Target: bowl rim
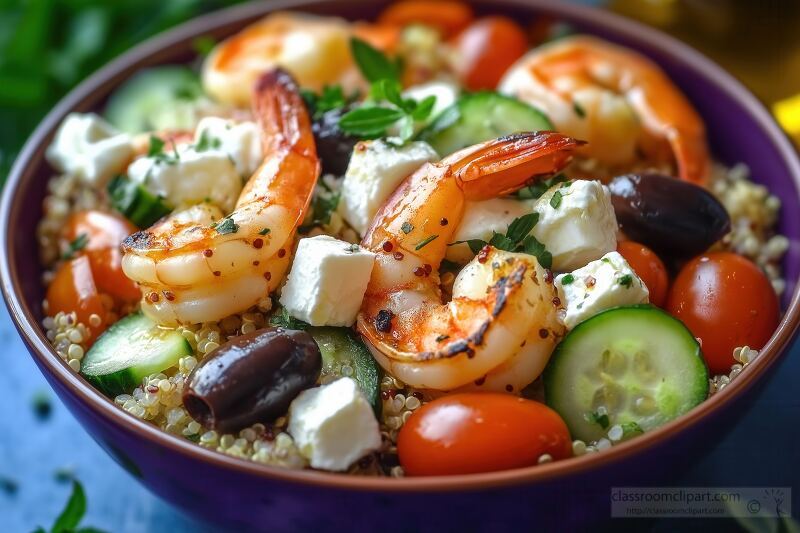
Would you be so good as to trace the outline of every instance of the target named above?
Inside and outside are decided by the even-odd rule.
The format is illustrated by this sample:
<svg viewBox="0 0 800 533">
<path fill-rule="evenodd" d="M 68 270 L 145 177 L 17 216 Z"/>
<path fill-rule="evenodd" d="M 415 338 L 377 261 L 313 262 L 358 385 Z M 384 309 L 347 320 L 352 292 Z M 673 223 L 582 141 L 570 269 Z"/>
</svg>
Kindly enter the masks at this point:
<svg viewBox="0 0 800 533">
<path fill-rule="evenodd" d="M 113 80 L 115 85 L 142 62 L 175 44 L 276 10 L 335 5 L 335 0 L 279 0 L 268 3 L 252 3 L 231 7 L 195 18 L 139 44 L 90 76 L 67 95 L 50 111 L 27 141 L 14 163 L 3 192 L 0 205 L 0 279 L 3 296 L 14 324 L 43 373 L 49 374 L 97 416 L 113 426 L 126 429 L 142 439 L 193 459 L 262 479 L 323 488 L 393 493 L 402 492 L 470 491 L 519 485 L 533 485 L 609 467 L 667 442 L 722 410 L 725 403 L 743 395 L 786 353 L 800 322 L 800 283 L 796 286 L 785 315 L 758 358 L 731 384 L 684 415 L 653 431 L 604 451 L 546 464 L 498 472 L 452 476 L 404 478 L 360 477 L 316 471 L 283 469 L 225 455 L 170 434 L 125 412 L 93 388 L 57 356 L 38 323 L 31 308 L 22 297 L 20 275 L 17 270 L 9 220 L 16 219 L 23 202 L 13 201 L 24 178 L 30 175 L 26 169 L 66 114 L 79 107 L 94 91 Z M 504 0 L 493 3 L 494 7 L 527 10 L 594 26 L 601 26 L 617 35 L 664 51 L 698 75 L 706 78 L 736 101 L 757 123 L 780 154 L 796 186 L 800 191 L 800 160 L 796 151 L 760 102 L 738 81 L 715 63 L 687 45 L 659 31 L 613 13 L 582 5 L 541 0 Z"/>
</svg>

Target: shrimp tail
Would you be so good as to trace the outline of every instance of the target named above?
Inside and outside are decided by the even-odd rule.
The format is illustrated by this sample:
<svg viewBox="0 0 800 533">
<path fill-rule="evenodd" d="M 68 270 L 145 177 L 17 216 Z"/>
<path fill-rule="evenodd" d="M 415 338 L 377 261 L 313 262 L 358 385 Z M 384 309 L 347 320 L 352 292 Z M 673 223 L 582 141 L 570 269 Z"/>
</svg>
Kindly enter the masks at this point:
<svg viewBox="0 0 800 533">
<path fill-rule="evenodd" d="M 293 150 L 304 156 L 316 156 L 316 149 L 310 125 L 310 119 L 296 82 L 288 72 L 280 68 L 276 68 L 265 73 L 255 82 L 253 96 L 254 110 L 263 133 L 262 137 L 265 153 L 269 153 L 284 150 Z"/>
<path fill-rule="evenodd" d="M 470 200 L 483 200 L 511 193 L 542 176 L 553 174 L 566 166 L 572 157 L 574 149 L 587 143 L 558 133 L 549 131 L 519 133 L 506 136 L 464 149 L 449 156 L 442 163 L 451 165 L 453 173 L 462 183 L 466 198 Z"/>
</svg>

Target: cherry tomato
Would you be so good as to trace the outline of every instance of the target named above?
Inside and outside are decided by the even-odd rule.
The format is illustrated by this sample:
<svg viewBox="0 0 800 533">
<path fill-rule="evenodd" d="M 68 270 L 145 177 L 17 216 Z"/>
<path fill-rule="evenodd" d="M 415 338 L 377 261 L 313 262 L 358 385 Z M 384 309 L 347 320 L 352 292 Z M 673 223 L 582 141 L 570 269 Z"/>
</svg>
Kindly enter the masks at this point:
<svg viewBox="0 0 800 533">
<path fill-rule="evenodd" d="M 123 273 L 121 264 L 122 256 L 120 245 L 125 238 L 137 230 L 130 222 L 119 216 L 97 210 L 88 210 L 75 213 L 67 221 L 62 236 L 67 243 L 72 243 L 81 238 L 86 238 L 86 243 L 75 255 L 88 255 L 96 288 L 101 292 L 111 295 L 117 303 L 131 303 L 136 301 L 142 296 L 138 286 Z"/>
<path fill-rule="evenodd" d="M 712 374 L 727 373 L 735 362 L 732 355 L 734 348 L 745 345 L 760 350 L 776 329 L 779 319 L 779 306 L 777 297 L 770 282 L 757 266 L 743 257 L 729 252 L 706 253 L 685 264 L 670 289 L 666 310 L 682 321 L 696 337 L 701 338 L 701 350 Z"/>
<path fill-rule="evenodd" d="M 669 280 L 666 268 L 658 256 L 650 249 L 644 245 L 633 241 L 618 242 L 617 250 L 625 259 L 637 274 L 644 282 L 649 291 L 650 302 L 659 307 L 663 307 L 666 301 L 669 284 Z"/>
<path fill-rule="evenodd" d="M 406 26 L 412 24 L 423 24 L 438 29 L 444 37 L 451 37 L 468 26 L 472 20 L 474 15 L 470 6 L 463 2 L 451 0 L 404 0 L 390 5 L 378 16 L 378 24 L 385 25 Z"/>
<path fill-rule="evenodd" d="M 558 414 L 543 404 L 511 395 L 496 393 L 458 393 L 439 398 L 423 406 L 410 417 L 399 432 L 397 444 L 400 463 L 408 475 L 416 476 L 433 475 L 452 475 L 495 471 L 535 465 L 541 455 L 548 453 L 554 460 L 571 456 L 571 441 L 567 427 Z"/>
<path fill-rule="evenodd" d="M 64 262 L 57 271 L 47 290 L 46 299 L 48 303 L 48 314 L 54 316 L 59 312 L 69 313 L 76 312 L 77 320 L 88 328 L 91 334 L 88 344 L 92 343 L 107 326 L 106 321 L 107 313 L 95 284 L 89 259 L 86 255 Z M 101 318 L 101 324 L 96 326 L 91 325 L 90 317 L 94 314 Z"/>
<path fill-rule="evenodd" d="M 455 41 L 457 51 L 453 68 L 469 90 L 494 89 L 510 66 L 528 50 L 528 39 L 523 29 L 511 19 L 501 16 L 492 16 L 479 19 L 459 35 Z"/>
</svg>

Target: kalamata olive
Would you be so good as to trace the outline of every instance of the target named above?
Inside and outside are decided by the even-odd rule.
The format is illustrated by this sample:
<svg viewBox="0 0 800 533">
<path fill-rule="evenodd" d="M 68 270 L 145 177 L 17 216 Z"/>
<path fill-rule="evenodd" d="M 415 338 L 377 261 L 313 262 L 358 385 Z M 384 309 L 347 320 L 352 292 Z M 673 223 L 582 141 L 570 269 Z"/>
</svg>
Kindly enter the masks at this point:
<svg viewBox="0 0 800 533">
<path fill-rule="evenodd" d="M 630 238 L 646 245 L 665 255 L 680 258 L 690 257 L 705 251 L 730 230 L 730 217 L 722 204 L 704 188 L 679 179 L 657 174 L 632 174 L 615 177 L 609 184 L 613 204 L 618 222 L 623 232 Z"/>
<path fill-rule="evenodd" d="M 190 374 L 183 395 L 184 406 L 190 415 L 204 426 L 223 432 L 236 431 L 257 422 L 270 421 L 286 413 L 291 402 L 301 391 L 314 385 L 320 375 L 322 360 L 318 345 L 306 331 L 286 330 L 282 328 L 267 328 L 237 337 L 216 349 Z"/>
<path fill-rule="evenodd" d="M 313 122 L 312 129 L 315 138 L 318 155 L 321 161 L 323 173 L 330 173 L 336 176 L 342 176 L 347 169 L 352 151 L 358 139 L 343 132 L 338 125 L 342 115 L 350 109 L 346 107 L 331 110 L 324 113 Z"/>
</svg>

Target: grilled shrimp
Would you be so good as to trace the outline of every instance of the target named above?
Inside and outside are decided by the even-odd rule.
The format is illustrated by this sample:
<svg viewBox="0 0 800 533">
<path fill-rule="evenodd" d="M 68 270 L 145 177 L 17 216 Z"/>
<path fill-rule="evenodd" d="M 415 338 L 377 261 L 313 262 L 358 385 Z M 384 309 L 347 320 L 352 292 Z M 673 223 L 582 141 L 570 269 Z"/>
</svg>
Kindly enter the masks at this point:
<svg viewBox="0 0 800 533">
<path fill-rule="evenodd" d="M 133 234 L 123 242 L 123 269 L 126 275 L 140 284 L 143 291 L 142 310 L 162 325 L 215 321 L 253 306 L 268 296 L 281 282 L 289 263 L 295 233 L 307 210 L 320 170 L 308 115 L 295 83 L 287 73 L 278 69 L 263 75 L 254 86 L 254 113 L 260 124 L 266 159 L 246 184 L 232 213 L 226 216 L 212 205 L 198 205 L 167 218 L 147 230 Z"/>
<path fill-rule="evenodd" d="M 531 51 L 510 68 L 499 85 L 500 92 L 511 94 L 543 110 L 562 133 L 590 141 L 579 153 L 613 168 L 624 170 L 641 154 L 645 154 L 647 163 L 668 161 L 677 163 L 680 178 L 701 184 L 709 174 L 710 162 L 703 120 L 682 93 L 655 64 L 637 53 L 593 37 L 577 36 L 563 39 Z"/>
<path fill-rule="evenodd" d="M 361 244 L 378 255 L 356 325 L 379 363 L 390 373 L 413 387 L 448 391 L 473 383 L 494 389 L 517 390 L 535 379 L 545 364 L 529 358 L 547 358 L 562 330 L 556 319 L 558 303 L 550 275 L 533 256 L 486 248 L 458 275 L 452 300 L 444 304 L 439 284 L 438 268 L 462 216 L 466 200 L 483 200 L 515 191 L 536 177 L 551 174 L 566 166 L 580 142 L 552 131 L 513 135 L 466 148 L 437 163 L 426 164 L 405 180 L 379 211 Z M 547 346 L 522 353 L 530 338 L 547 341 Z M 494 379 L 496 369 L 506 378 L 513 376 L 513 383 Z"/>
<path fill-rule="evenodd" d="M 300 86 L 318 91 L 326 85 L 340 84 L 347 91 L 366 87 L 351 57 L 349 38 L 355 35 L 384 50 L 393 47 L 399 38 L 400 32 L 365 23 L 352 25 L 343 19 L 286 12 L 278 12 L 269 15 L 218 45 L 207 58 L 203 67 L 202 79 L 205 91 L 221 102 L 239 106 L 248 106 L 251 95 L 250 88 L 261 73 L 276 67 L 284 68 L 294 76 Z"/>
</svg>

